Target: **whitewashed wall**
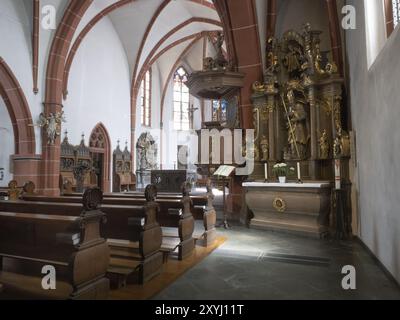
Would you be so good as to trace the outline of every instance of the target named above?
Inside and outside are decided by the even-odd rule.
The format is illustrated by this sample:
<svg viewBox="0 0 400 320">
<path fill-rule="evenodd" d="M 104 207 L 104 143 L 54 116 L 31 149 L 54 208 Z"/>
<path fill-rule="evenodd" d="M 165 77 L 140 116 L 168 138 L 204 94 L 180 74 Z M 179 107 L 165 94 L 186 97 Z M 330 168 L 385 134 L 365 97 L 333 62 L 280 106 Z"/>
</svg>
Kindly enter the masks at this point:
<svg viewBox="0 0 400 320">
<path fill-rule="evenodd" d="M 109 18 L 105 17 L 89 32 L 79 48 L 72 65 L 69 78 L 68 95 L 67 99 L 64 103 L 64 110 L 67 123 L 63 124 L 63 130 L 67 129 L 70 143 L 77 144 L 81 141 L 81 133 L 85 133 L 85 143 L 88 146 L 91 132 L 100 121 L 105 126 L 110 136 L 112 151 L 117 147 L 117 140 L 121 140 L 121 145 L 124 146 L 126 139 L 130 147 L 130 78 L 128 62 L 124 49 L 116 32 Z"/>
<path fill-rule="evenodd" d="M 351 0 L 348 4 L 355 5 L 357 14 L 357 28 L 346 32 L 347 54 L 349 62 L 350 96 L 353 126 L 356 136 L 357 167 L 359 179 L 355 185 L 359 198 L 360 229 L 359 235 L 362 240 L 394 276 L 400 282 L 400 214 L 398 204 L 400 185 L 400 163 L 398 159 L 400 154 L 399 97 L 400 65 L 399 55 L 400 49 L 400 30 L 398 26 L 388 40 L 384 40 L 384 44 L 370 69 L 367 57 L 367 36 L 366 25 L 374 22 L 366 20 L 363 2 L 358 0 Z M 377 37 L 369 40 L 378 43 L 382 43 L 382 38 Z"/>
<path fill-rule="evenodd" d="M 8 185 L 8 183 L 13 177 L 10 166 L 10 156 L 14 154 L 15 150 L 13 130 L 11 120 L 8 113 L 6 106 L 4 102 L 0 96 L 0 168 L 3 168 L 3 179 L 0 178 L 0 187 L 4 187 Z"/>
</svg>

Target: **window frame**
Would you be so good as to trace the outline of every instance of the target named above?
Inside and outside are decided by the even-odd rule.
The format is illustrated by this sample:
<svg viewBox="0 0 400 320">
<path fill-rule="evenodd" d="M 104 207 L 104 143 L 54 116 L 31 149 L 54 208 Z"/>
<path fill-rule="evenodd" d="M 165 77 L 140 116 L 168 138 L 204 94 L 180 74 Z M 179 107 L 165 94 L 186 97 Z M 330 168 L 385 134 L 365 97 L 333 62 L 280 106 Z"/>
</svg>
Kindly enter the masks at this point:
<svg viewBox="0 0 400 320">
<path fill-rule="evenodd" d="M 192 120 L 190 114 L 190 96 L 189 89 L 184 82 L 184 78 L 188 76 L 188 72 L 186 70 L 183 66 L 179 66 L 174 73 L 172 81 L 173 81 L 173 98 L 172 96 L 173 104 L 173 111 L 172 109 L 173 117 L 173 124 L 174 130 L 181 131 L 188 131 L 192 129 Z M 183 127 L 186 121 L 183 122 L 184 114 L 187 113 L 187 124 L 188 124 L 187 128 Z M 184 71 L 183 75 L 178 74 L 179 70 L 183 70 Z M 176 113 L 179 113 L 179 121 L 176 120 Z M 176 94 L 180 94 L 179 100 L 176 100 Z M 187 103 L 184 99 L 183 95 L 187 95 Z M 184 111 L 184 105 L 187 104 L 187 111 Z M 177 112 L 176 104 L 179 104 L 179 109 Z M 178 84 L 180 90 L 176 90 Z M 182 89 L 186 88 L 186 90 Z"/>
<path fill-rule="evenodd" d="M 152 85 L 152 75 L 151 68 L 149 68 L 146 72 L 141 82 L 140 91 L 140 95 L 141 117 L 141 125 L 145 127 L 151 127 L 152 120 L 151 113 L 151 107 Z"/>
</svg>

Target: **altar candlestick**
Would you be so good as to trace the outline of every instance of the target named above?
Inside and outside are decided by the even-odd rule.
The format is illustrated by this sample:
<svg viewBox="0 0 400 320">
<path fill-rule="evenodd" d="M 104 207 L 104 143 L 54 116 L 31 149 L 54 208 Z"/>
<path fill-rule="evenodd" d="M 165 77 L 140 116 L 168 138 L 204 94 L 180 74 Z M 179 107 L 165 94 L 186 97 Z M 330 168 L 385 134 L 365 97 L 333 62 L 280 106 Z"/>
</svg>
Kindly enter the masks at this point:
<svg viewBox="0 0 400 320">
<path fill-rule="evenodd" d="M 299 183 L 301 180 L 301 175 L 300 162 L 297 162 L 297 176 Z"/>
<path fill-rule="evenodd" d="M 266 162 L 264 165 L 265 180 L 266 181 L 268 181 L 268 165 Z"/>
<path fill-rule="evenodd" d="M 337 159 L 335 161 L 335 189 L 340 190 L 341 188 L 341 178 L 340 165 L 340 161 L 341 160 Z"/>
</svg>

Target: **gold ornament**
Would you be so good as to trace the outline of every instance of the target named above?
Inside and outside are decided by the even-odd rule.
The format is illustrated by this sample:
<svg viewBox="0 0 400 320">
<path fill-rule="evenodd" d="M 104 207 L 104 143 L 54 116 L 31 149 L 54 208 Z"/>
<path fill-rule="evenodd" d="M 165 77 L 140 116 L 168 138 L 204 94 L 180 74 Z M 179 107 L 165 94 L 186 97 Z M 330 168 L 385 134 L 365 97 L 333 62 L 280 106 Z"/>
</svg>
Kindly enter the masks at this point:
<svg viewBox="0 0 400 320">
<path fill-rule="evenodd" d="M 329 146 L 327 134 L 326 130 L 324 129 L 319 139 L 319 144 L 320 158 L 323 159 L 327 159 L 329 155 Z"/>
<path fill-rule="evenodd" d="M 276 210 L 277 212 L 282 213 L 286 211 L 286 203 L 282 198 L 278 198 L 278 197 L 273 200 L 273 206 Z"/>
</svg>

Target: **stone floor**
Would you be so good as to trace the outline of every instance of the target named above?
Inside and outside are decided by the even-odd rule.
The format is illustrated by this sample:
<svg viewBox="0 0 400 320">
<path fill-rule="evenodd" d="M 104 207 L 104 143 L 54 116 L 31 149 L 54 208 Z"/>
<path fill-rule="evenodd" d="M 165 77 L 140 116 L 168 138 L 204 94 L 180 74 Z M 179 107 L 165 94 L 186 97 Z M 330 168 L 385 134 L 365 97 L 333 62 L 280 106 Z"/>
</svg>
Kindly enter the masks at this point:
<svg viewBox="0 0 400 320">
<path fill-rule="evenodd" d="M 158 294 L 154 299 L 170 299 L 183 300 L 188 299 L 205 300 L 230 299 L 234 300 L 285 299 L 296 300 L 307 299 L 400 299 L 400 289 L 394 281 L 388 278 L 378 264 L 357 241 L 344 242 L 304 238 L 291 235 L 251 229 L 241 226 L 233 226 L 231 230 L 218 229 L 219 233 L 225 235 L 228 240 L 210 255 L 168 287 Z M 342 279 L 345 275 L 341 274 L 342 267 L 346 265 L 353 265 L 356 270 L 356 290 L 344 290 L 341 285 Z"/>
</svg>

